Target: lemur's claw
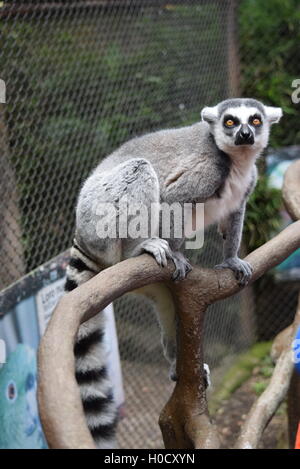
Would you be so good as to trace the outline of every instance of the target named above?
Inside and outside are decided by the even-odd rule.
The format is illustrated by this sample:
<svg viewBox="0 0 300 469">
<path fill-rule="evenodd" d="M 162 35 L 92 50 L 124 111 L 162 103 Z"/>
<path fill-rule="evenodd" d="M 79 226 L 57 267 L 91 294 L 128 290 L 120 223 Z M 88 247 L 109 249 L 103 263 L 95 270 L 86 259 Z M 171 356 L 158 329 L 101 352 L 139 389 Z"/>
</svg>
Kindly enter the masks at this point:
<svg viewBox="0 0 300 469">
<path fill-rule="evenodd" d="M 150 238 L 143 242 L 141 246 L 144 251 L 149 253 L 152 254 L 159 266 L 164 267 L 168 266 L 167 265 L 167 260 L 168 258 L 172 258 L 172 253 L 168 243 L 166 240 L 159 238 Z"/>
<path fill-rule="evenodd" d="M 172 280 L 175 281 L 180 281 L 185 279 L 188 273 L 192 270 L 192 266 L 189 262 L 181 252 L 176 252 L 172 254 L 172 259 L 175 265 L 175 270 L 172 276 Z"/>
<path fill-rule="evenodd" d="M 152 255 L 155 259 L 159 266 L 166 267 L 168 259 L 170 259 L 174 262 L 175 266 L 175 270 L 172 276 L 172 280 L 179 281 L 185 279 L 186 275 L 192 270 L 192 266 L 181 252 L 172 252 L 169 245 L 168 241 L 160 238 L 151 238 L 144 241 L 141 246 L 142 250 Z"/>
<path fill-rule="evenodd" d="M 253 270 L 251 265 L 248 262 L 238 258 L 239 257 L 234 257 L 236 258 L 230 258 L 226 259 L 223 263 L 215 266 L 216 269 L 224 269 L 228 268 L 232 270 L 234 273 L 239 285 L 242 286 L 246 286 L 250 280 L 252 275 Z"/>
</svg>

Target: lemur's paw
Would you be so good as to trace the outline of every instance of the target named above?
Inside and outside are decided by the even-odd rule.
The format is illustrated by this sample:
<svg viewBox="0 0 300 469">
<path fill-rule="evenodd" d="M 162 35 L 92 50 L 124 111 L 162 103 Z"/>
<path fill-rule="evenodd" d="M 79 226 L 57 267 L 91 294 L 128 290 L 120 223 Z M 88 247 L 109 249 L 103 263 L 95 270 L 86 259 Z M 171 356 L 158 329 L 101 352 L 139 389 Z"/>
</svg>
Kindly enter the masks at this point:
<svg viewBox="0 0 300 469">
<path fill-rule="evenodd" d="M 141 246 L 142 250 L 151 254 L 155 259 L 159 266 L 166 267 L 167 265 L 167 259 L 169 259 L 173 257 L 171 250 L 167 241 L 163 239 L 159 238 L 149 238 L 143 242 Z"/>
<path fill-rule="evenodd" d="M 251 266 L 248 262 L 238 258 L 239 257 L 233 257 L 235 258 L 230 258 L 226 259 L 223 263 L 215 266 L 215 268 L 219 269 L 223 269 L 227 268 L 231 269 L 234 273 L 239 285 L 243 286 L 247 285 L 252 275 L 253 270 Z"/>
<path fill-rule="evenodd" d="M 178 252 L 173 252 L 172 255 L 171 259 L 172 259 L 175 265 L 175 270 L 172 276 L 172 280 L 177 281 L 179 281 L 185 279 L 188 273 L 192 270 L 192 266 L 189 262 L 181 252 L 177 251 Z"/>
</svg>

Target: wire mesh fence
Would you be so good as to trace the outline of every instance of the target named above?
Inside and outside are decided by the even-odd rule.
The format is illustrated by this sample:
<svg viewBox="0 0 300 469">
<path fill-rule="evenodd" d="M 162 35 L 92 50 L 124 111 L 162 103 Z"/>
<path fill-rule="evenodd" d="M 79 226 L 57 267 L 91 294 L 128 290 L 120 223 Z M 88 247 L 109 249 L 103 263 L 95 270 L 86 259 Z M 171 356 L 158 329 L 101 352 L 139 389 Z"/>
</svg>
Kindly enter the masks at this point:
<svg viewBox="0 0 300 469">
<path fill-rule="evenodd" d="M 199 118 L 199 103 L 216 100 L 228 94 L 229 63 L 223 60 L 226 55 L 226 44 L 223 39 L 226 28 L 226 16 L 228 5 L 224 2 L 187 2 L 171 5 L 160 2 L 96 2 L 75 2 L 38 4 L 34 7 L 4 7 L 1 22 L 1 71 L 7 86 L 7 103 L 2 115 L 2 140 L 6 145 L 9 161 L 3 168 L 2 177 L 6 183 L 5 198 L 11 205 L 4 214 L 7 228 L 6 237 L 14 245 L 4 251 L 6 268 L 1 272 L 2 283 L 8 283 L 25 271 L 30 270 L 69 246 L 74 226 L 74 208 L 79 186 L 94 165 L 120 143 L 134 135 L 156 128 L 179 125 Z M 204 27 L 203 35 L 198 33 Z"/>
<path fill-rule="evenodd" d="M 269 77 L 270 68 L 255 42 L 255 33 L 259 16 L 250 1 L 210 0 L 175 0 L 168 2 L 160 0 L 89 1 L 43 2 L 2 2 L 0 6 L 0 76 L 6 83 L 6 104 L 0 104 L 0 150 L 1 240 L 0 289 L 4 288 L 31 270 L 69 247 L 74 233 L 74 209 L 80 185 L 94 166 L 121 143 L 136 135 L 159 128 L 185 125 L 199 120 L 201 108 L 231 96 L 245 94 L 264 99 L 261 83 Z M 170 393 L 167 366 L 162 357 L 158 329 L 152 307 L 138 298 L 125 296 L 115 306 L 127 401 L 127 416 L 120 425 L 120 444 L 124 447 L 157 447 L 162 444 L 157 424 L 158 413 Z M 271 304 L 275 284 L 270 278 L 268 288 L 257 292 L 249 291 L 212 307 L 207 315 L 205 353 L 209 366 L 223 368 L 223 359 L 249 346 L 257 338 L 269 339 L 290 320 L 296 301 L 296 290 L 289 287 L 277 288 Z M 220 239 L 213 228 L 206 237 L 205 252 L 191 253 L 192 261 L 211 266 L 219 262 L 221 257 Z M 299 70 L 297 56 L 290 51 L 292 62 L 290 70 Z M 273 43 L 266 28 L 265 35 L 259 37 L 260 43 Z M 285 144 L 295 143 L 299 136 L 294 129 Z M 282 40 L 298 33 L 282 29 L 280 36 Z M 291 113 L 290 122 L 293 128 L 294 117 Z M 269 101 L 278 98 L 269 95 Z"/>
</svg>

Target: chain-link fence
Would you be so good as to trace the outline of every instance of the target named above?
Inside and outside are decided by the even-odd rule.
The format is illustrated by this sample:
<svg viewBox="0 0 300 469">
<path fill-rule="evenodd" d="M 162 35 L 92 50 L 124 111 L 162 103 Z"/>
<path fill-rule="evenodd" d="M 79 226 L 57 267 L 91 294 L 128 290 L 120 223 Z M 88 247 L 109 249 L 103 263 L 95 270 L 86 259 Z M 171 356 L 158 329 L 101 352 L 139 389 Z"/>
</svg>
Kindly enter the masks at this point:
<svg viewBox="0 0 300 469">
<path fill-rule="evenodd" d="M 131 137 L 154 129 L 185 125 L 197 121 L 202 107 L 232 96 L 248 95 L 281 105 L 280 84 L 265 88 L 276 76 L 270 77 L 274 62 L 280 66 L 285 58 L 290 75 L 299 71 L 299 58 L 291 49 L 287 58 L 288 41 L 295 39 L 299 31 L 282 28 L 279 38 L 282 49 L 278 57 L 266 56 L 263 46 L 271 52 L 274 39 L 269 33 L 272 29 L 261 24 L 262 8 L 257 1 L 203 0 L 175 0 L 168 2 L 160 0 L 93 0 L 89 1 L 5 2 L 0 3 L 0 78 L 6 81 L 7 104 L 0 104 L 1 212 L 1 242 L 0 289 L 5 287 L 70 246 L 74 230 L 74 209 L 80 185 L 97 162 L 120 144 Z M 162 444 L 157 424 L 158 415 L 172 388 L 162 356 L 157 325 L 152 307 L 140 299 L 127 296 L 117 301 L 115 306 L 127 402 L 127 416 L 120 425 L 120 444 L 124 447 L 157 447 Z M 210 308 L 206 323 L 206 359 L 213 368 L 224 369 L 224 356 L 229 358 L 252 343 L 257 335 L 257 324 L 260 338 L 270 338 L 290 320 L 295 308 L 296 291 L 287 286 L 277 287 L 275 296 L 273 279 L 268 279 L 268 288 L 255 291 L 250 290 Z M 220 239 L 213 228 L 206 237 L 205 252 L 193 254 L 193 260 L 210 267 L 221 260 Z M 276 135 L 287 145 L 299 141 L 294 114 L 289 113 L 289 138 L 279 129 Z M 278 75 L 287 96 L 290 86 L 287 76 Z"/>
<path fill-rule="evenodd" d="M 229 76 L 230 72 L 227 39 L 229 2 L 175 2 L 169 5 L 163 2 L 147 1 L 95 1 L 93 2 L 39 3 L 35 6 L 4 7 L 1 22 L 1 72 L 7 87 L 7 103 L 2 115 L 2 140 L 7 154 L 1 177 L 5 183 L 5 203 L 3 215 L 6 229 L 5 236 L 10 246 L 5 248 L 5 267 L 1 273 L 3 283 L 9 283 L 25 271 L 30 270 L 69 246 L 74 228 L 74 209 L 78 188 L 93 166 L 120 143 L 134 135 L 156 128 L 179 125 L 199 119 L 200 103 L 215 101 L 228 95 L 230 84 Z"/>
</svg>

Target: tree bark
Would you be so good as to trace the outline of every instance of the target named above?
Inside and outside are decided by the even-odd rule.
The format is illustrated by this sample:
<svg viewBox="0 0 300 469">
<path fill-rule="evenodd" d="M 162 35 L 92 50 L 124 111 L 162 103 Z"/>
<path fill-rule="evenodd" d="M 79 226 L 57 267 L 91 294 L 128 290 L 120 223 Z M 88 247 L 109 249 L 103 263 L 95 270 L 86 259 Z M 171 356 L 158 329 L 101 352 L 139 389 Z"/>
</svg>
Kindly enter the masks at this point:
<svg viewBox="0 0 300 469">
<path fill-rule="evenodd" d="M 50 448 L 96 448 L 86 425 L 78 388 L 75 379 L 75 365 L 73 349 L 78 329 L 81 323 L 92 317 L 114 300 L 126 292 L 157 282 L 165 282 L 171 290 L 179 318 L 177 364 L 177 381 L 172 395 L 161 413 L 159 422 L 166 448 L 219 448 L 218 432 L 210 421 L 207 408 L 204 378 L 202 342 L 204 316 L 208 305 L 234 294 L 240 290 L 232 271 L 228 269 L 219 270 L 194 267 L 185 280 L 176 284 L 170 281 L 174 267 L 170 261 L 167 267 L 161 269 L 151 256 L 145 254 L 135 258 L 129 259 L 103 271 L 92 279 L 63 297 L 55 309 L 39 348 L 38 361 L 39 380 L 38 395 L 41 419 L 47 440 Z M 243 428 L 237 444 L 239 448 L 256 448 L 260 435 L 285 395 L 292 373 L 291 342 L 300 319 L 300 301 L 298 310 L 293 324 L 288 332 L 280 335 L 273 349 L 279 357 L 270 385 L 254 405 Z M 250 254 L 246 258 L 253 268 L 251 283 L 280 263 L 300 246 L 300 221 L 295 221 L 274 238 Z M 294 219 L 300 219 L 300 160 L 289 167 L 285 180 L 283 192 L 288 211 Z"/>
<path fill-rule="evenodd" d="M 240 289 L 231 270 L 203 269 L 195 266 L 187 279 L 177 284 L 172 283 L 170 279 L 174 268 L 171 262 L 164 268 L 160 268 L 151 256 L 145 254 L 135 258 L 129 259 L 107 269 L 63 297 L 56 308 L 40 345 L 38 358 L 39 378 L 38 395 L 41 419 L 49 446 L 53 448 L 94 448 L 84 417 L 78 389 L 75 379 L 75 367 L 73 348 L 78 329 L 81 323 L 92 317 L 114 300 L 124 293 L 151 283 L 166 282 L 173 293 L 179 316 L 178 379 L 173 393 L 160 418 L 160 423 L 165 443 L 168 448 L 187 448 L 218 447 L 217 432 L 210 423 L 207 411 L 204 383 L 203 361 L 201 343 L 204 315 L 209 304 L 232 295 Z M 300 220 L 288 227 L 276 237 L 245 258 L 253 267 L 252 282 L 268 270 L 278 264 L 300 246 Z"/>
</svg>

